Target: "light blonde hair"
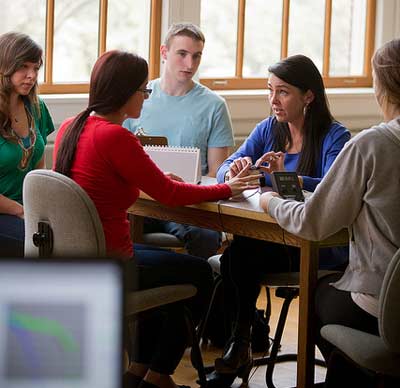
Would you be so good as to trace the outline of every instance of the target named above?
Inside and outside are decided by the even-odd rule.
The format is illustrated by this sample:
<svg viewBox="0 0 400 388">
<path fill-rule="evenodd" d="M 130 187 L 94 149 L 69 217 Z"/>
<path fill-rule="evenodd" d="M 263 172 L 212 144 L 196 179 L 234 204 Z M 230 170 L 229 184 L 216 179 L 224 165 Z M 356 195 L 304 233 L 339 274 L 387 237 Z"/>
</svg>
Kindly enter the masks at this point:
<svg viewBox="0 0 400 388">
<path fill-rule="evenodd" d="M 11 132 L 11 123 L 9 117 L 9 110 L 10 98 L 12 87 L 11 76 L 26 62 L 39 63 L 40 67 L 42 64 L 42 51 L 41 47 L 25 34 L 16 32 L 9 32 L 0 36 L 0 135 L 7 139 L 14 138 Z M 32 107 L 38 115 L 40 114 L 37 93 L 37 81 L 27 97 Z"/>
<path fill-rule="evenodd" d="M 376 94 L 379 102 L 387 102 L 394 105 L 395 107 L 400 108 L 400 39 L 394 39 L 381 46 L 375 53 L 372 60 L 372 64 L 374 73 Z"/>
<path fill-rule="evenodd" d="M 191 23 L 173 23 L 169 29 L 164 40 L 164 45 L 169 48 L 172 39 L 176 36 L 186 36 L 198 41 L 205 43 L 205 39 L 204 35 L 198 26 Z"/>
</svg>

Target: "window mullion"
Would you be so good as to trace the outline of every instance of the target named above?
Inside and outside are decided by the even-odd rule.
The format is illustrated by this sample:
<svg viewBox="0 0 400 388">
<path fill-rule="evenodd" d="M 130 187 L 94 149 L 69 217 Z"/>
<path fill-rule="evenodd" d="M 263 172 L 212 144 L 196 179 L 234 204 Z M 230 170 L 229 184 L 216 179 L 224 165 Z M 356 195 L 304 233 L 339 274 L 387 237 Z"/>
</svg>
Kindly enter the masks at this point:
<svg viewBox="0 0 400 388">
<path fill-rule="evenodd" d="M 54 0 L 47 0 L 46 17 L 46 40 L 45 47 L 46 45 L 45 52 L 46 50 L 45 57 L 45 63 L 44 84 L 52 84 L 53 80 L 53 62 L 54 40 L 54 12 L 55 8 L 54 4 Z"/>
<path fill-rule="evenodd" d="M 282 15 L 282 24 L 281 45 L 281 58 L 286 58 L 288 55 L 288 44 L 289 26 L 290 4 L 290 0 L 284 0 L 282 6 L 283 6 Z"/>
<path fill-rule="evenodd" d="M 98 46 L 98 56 L 102 55 L 106 50 L 107 28 L 108 5 L 108 0 L 100 0 L 99 7 L 99 25 Z"/>
<path fill-rule="evenodd" d="M 246 0 L 239 0 L 238 5 L 238 19 L 237 38 L 236 61 L 236 67 L 235 74 L 237 78 L 242 78 L 243 74 L 243 66 L 244 46 L 244 42 L 245 20 L 245 14 Z"/>
<path fill-rule="evenodd" d="M 376 0 L 367 0 L 366 28 L 365 35 L 364 63 L 364 75 L 368 77 L 372 80 L 371 58 L 372 58 L 374 50 L 374 35 L 375 31 L 376 9 Z"/>
<path fill-rule="evenodd" d="M 161 33 L 162 2 L 162 0 L 151 0 L 150 30 L 149 39 L 149 79 L 153 79 L 159 77 L 160 73 L 160 55 Z"/>
<path fill-rule="evenodd" d="M 330 57 L 331 35 L 332 13 L 332 0 L 325 0 L 325 21 L 324 34 L 323 57 L 323 64 L 322 75 L 325 77 L 329 77 L 330 63 Z"/>
</svg>

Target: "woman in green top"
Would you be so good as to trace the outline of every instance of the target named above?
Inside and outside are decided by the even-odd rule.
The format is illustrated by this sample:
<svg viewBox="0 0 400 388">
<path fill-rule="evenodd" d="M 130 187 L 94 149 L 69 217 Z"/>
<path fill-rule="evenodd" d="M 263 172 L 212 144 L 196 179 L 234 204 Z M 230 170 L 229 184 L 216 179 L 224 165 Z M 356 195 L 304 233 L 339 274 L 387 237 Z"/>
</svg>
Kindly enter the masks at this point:
<svg viewBox="0 0 400 388">
<path fill-rule="evenodd" d="M 44 151 L 47 135 L 54 131 L 54 126 L 46 106 L 37 96 L 37 82 L 38 72 L 42 64 L 42 49 L 30 38 L 25 34 L 9 32 L 0 36 L 0 257 L 23 256 L 24 252 L 24 225 L 23 221 L 24 213 L 22 201 L 22 187 L 25 176 L 31 170 L 44 167 Z"/>
</svg>

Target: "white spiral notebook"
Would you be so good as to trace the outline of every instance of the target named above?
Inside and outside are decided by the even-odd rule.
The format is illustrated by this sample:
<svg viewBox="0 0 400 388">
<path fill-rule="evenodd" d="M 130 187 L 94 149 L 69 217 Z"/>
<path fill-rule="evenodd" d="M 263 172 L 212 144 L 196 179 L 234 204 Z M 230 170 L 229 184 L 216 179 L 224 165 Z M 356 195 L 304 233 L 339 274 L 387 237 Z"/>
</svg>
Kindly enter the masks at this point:
<svg viewBox="0 0 400 388">
<path fill-rule="evenodd" d="M 190 147 L 160 146 L 147 145 L 149 146 L 144 146 L 144 149 L 161 170 L 165 172 L 170 172 L 182 178 L 186 183 L 200 183 L 201 178 L 200 148 Z"/>
</svg>

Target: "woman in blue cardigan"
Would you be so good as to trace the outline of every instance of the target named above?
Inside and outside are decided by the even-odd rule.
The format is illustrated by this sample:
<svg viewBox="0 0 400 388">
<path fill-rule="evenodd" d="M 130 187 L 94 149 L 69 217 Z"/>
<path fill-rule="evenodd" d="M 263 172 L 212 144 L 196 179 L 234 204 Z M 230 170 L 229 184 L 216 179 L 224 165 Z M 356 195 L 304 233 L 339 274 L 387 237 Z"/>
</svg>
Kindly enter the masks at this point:
<svg viewBox="0 0 400 388">
<path fill-rule="evenodd" d="M 218 182 L 233 179 L 249 160 L 264 173 L 266 185 L 271 185 L 270 173 L 274 171 L 296 171 L 302 188 L 312 192 L 322 179 L 345 144 L 350 138 L 350 131 L 334 120 L 329 110 L 322 78 L 314 63 L 307 57 L 298 54 L 287 58 L 270 67 L 268 85 L 272 115 L 257 125 L 242 146 L 221 165 L 217 173 Z M 224 285 L 225 305 L 232 320 L 232 335 L 225 347 L 223 355 L 215 360 L 215 370 L 208 378 L 210 387 L 229 387 L 237 375 L 246 381 L 252 365 L 250 341 L 251 328 L 255 313 L 256 303 L 260 290 L 260 280 L 263 273 L 274 272 L 285 272 L 299 269 L 299 252 L 298 248 L 237 236 L 233 240 L 221 257 L 221 273 Z M 329 258 L 330 268 L 339 263 Z M 341 264 L 347 259 L 346 255 L 340 255 Z M 320 263 L 324 261 L 320 256 Z"/>
</svg>

